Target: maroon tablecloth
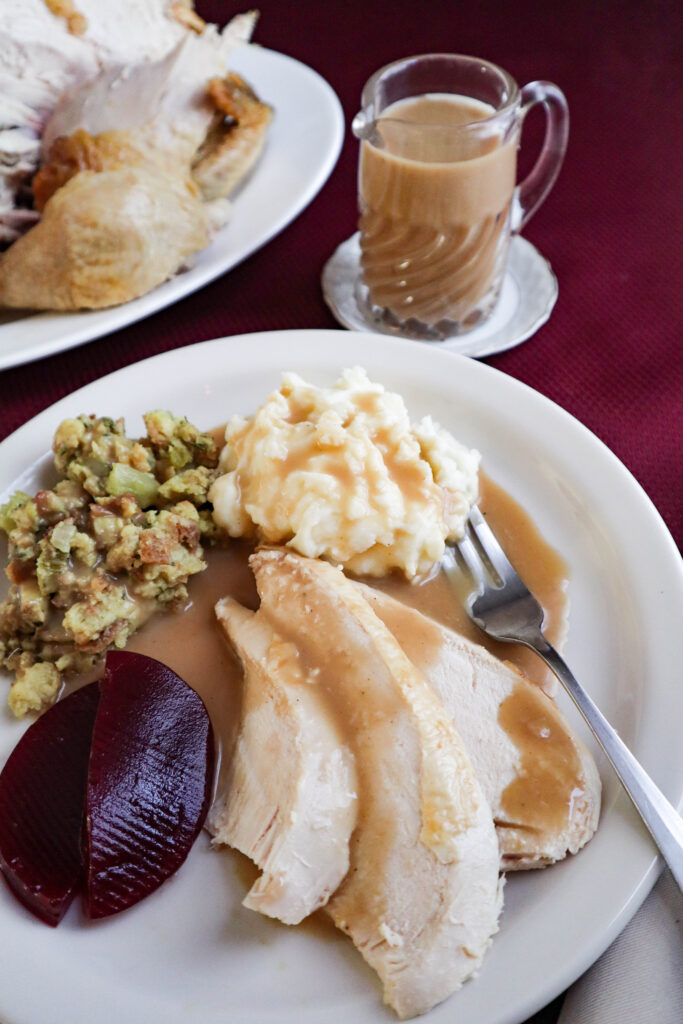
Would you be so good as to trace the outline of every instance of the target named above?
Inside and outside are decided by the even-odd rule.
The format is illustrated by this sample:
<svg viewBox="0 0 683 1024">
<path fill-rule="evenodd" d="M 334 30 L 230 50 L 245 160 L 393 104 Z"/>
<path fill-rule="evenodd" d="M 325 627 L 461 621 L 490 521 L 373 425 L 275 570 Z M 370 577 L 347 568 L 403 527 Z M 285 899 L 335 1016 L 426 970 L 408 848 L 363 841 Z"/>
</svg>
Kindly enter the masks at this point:
<svg viewBox="0 0 683 1024">
<path fill-rule="evenodd" d="M 572 117 L 568 156 L 554 191 L 525 233 L 551 262 L 559 281 L 559 299 L 549 322 L 528 342 L 488 361 L 545 394 L 593 430 L 632 471 L 656 505 L 679 543 L 683 540 L 683 463 L 681 456 L 683 361 L 682 315 L 683 159 L 683 23 L 677 3 L 603 0 L 559 3 L 488 0 L 422 4 L 380 0 L 300 0 L 291 4 L 262 0 L 257 42 L 300 59 L 318 70 L 337 91 L 349 122 L 358 107 L 361 87 L 372 71 L 388 61 L 414 53 L 445 50 L 481 55 L 509 69 L 521 84 L 539 77 L 557 82 L 567 94 Z M 95 378 L 153 354 L 217 336 L 267 329 L 337 326 L 322 299 L 319 282 L 322 266 L 335 247 L 355 229 L 357 144 L 349 133 L 339 163 L 322 192 L 292 226 L 239 267 L 189 298 L 137 324 L 66 353 L 0 374 L 0 438 L 54 401 Z M 241 7 L 218 0 L 197 3 L 203 16 L 222 22 Z M 557 1002 L 535 1020 L 552 1022 L 559 1011 Z M 529 147 L 541 126 L 531 115 Z"/>
</svg>

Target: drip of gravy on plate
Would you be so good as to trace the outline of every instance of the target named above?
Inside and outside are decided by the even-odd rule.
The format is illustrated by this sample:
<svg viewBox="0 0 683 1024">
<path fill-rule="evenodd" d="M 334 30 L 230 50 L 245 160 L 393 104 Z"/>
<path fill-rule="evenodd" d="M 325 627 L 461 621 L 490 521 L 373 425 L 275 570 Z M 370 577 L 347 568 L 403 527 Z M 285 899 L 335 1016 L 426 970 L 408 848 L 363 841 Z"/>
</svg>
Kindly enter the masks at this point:
<svg viewBox="0 0 683 1024">
<path fill-rule="evenodd" d="M 560 713 L 552 702 L 544 702 L 542 707 L 537 701 L 531 700 L 528 688 L 518 685 L 499 707 L 498 721 L 518 748 L 521 758 L 519 773 L 503 792 L 501 799 L 502 809 L 509 821 L 525 821 L 528 828 L 540 833 L 564 826 L 572 810 L 573 800 L 583 797 L 583 790 L 575 784 L 581 767 L 575 746 L 564 729 Z"/>
</svg>

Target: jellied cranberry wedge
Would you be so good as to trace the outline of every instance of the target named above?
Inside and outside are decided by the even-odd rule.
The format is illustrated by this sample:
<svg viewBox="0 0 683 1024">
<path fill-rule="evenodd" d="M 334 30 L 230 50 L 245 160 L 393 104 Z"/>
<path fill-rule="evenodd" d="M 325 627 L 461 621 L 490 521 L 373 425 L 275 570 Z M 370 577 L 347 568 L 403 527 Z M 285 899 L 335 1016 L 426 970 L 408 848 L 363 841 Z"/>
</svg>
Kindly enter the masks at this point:
<svg viewBox="0 0 683 1024">
<path fill-rule="evenodd" d="M 0 867 L 7 882 L 20 901 L 46 924 L 57 926 L 83 881 L 83 864 L 81 846 L 83 817 L 91 739 L 100 693 L 98 684 L 93 682 L 57 703 L 28 728 L 13 751 L 0 775 Z"/>
<path fill-rule="evenodd" d="M 214 764 L 214 744 L 209 717 L 199 695 L 164 664 L 139 654 L 114 651 L 107 654 L 105 675 L 100 682 L 100 703 L 92 738 L 87 787 L 84 841 L 86 876 L 84 895 L 86 912 L 95 919 L 125 910 L 158 888 L 184 861 L 203 824 L 209 806 Z"/>
</svg>

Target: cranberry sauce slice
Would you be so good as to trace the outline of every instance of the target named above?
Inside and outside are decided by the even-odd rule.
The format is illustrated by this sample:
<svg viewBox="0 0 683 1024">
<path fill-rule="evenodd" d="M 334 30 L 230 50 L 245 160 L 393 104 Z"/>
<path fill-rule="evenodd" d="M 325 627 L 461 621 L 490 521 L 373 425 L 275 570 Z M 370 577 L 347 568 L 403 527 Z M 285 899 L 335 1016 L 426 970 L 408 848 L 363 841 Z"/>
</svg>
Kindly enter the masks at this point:
<svg viewBox="0 0 683 1024">
<path fill-rule="evenodd" d="M 0 776 L 0 869 L 13 892 L 30 911 L 47 924 L 57 926 L 82 883 L 84 873 L 81 846 L 84 807 L 91 740 L 100 694 L 98 684 L 94 683 L 80 689 L 57 703 L 28 728 L 10 756 Z"/>
<path fill-rule="evenodd" d="M 181 866 L 201 828 L 209 808 L 214 766 L 214 741 L 209 718 L 200 696 L 168 667 L 144 655 L 116 651 L 107 653 L 105 674 L 100 683 L 100 704 L 92 739 L 87 789 L 84 839 L 87 870 L 84 896 L 87 913 L 94 919 L 121 912 L 151 893 Z"/>
</svg>

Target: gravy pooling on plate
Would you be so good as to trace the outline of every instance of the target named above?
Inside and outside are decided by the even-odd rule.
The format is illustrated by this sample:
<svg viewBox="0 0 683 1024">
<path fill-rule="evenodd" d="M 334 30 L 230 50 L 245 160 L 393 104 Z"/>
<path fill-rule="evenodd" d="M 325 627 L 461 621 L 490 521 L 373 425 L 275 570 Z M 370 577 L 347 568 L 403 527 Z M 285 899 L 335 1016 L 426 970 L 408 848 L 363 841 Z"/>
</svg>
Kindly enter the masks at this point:
<svg viewBox="0 0 683 1024">
<path fill-rule="evenodd" d="M 207 707 L 217 735 L 219 754 L 229 755 L 239 718 L 242 669 L 226 642 L 214 614 L 214 602 L 229 595 L 251 609 L 259 607 L 253 575 L 247 562 L 255 547 L 247 540 L 229 540 L 224 548 L 206 549 L 207 569 L 192 579 L 189 588 L 190 602 L 182 613 L 156 616 L 131 638 L 126 648 L 162 660 L 199 692 Z M 568 568 L 564 560 L 542 537 L 530 516 L 509 494 L 482 473 L 480 506 L 531 590 L 537 594 L 546 612 L 545 633 L 553 643 L 560 642 L 565 632 Z M 398 574 L 383 579 L 366 578 L 366 582 L 481 645 L 497 657 L 511 662 L 538 685 L 549 685 L 549 673 L 539 659 L 519 645 L 501 644 L 491 640 L 472 623 L 445 576 L 435 573 L 421 583 L 410 583 Z M 520 729 L 527 715 L 523 705 L 506 707 L 510 732 Z M 209 432 L 216 438 L 222 436 L 223 427 Z M 225 765 L 228 756 L 221 756 L 221 765 Z M 219 788 L 225 773 L 219 772 Z"/>
<path fill-rule="evenodd" d="M 544 540 L 532 518 L 512 496 L 480 470 L 479 475 L 480 496 L 479 505 L 509 558 L 531 591 L 538 598 L 545 612 L 544 631 L 550 643 L 559 648 L 566 637 L 568 604 L 567 589 L 570 568 L 560 554 Z M 497 642 L 486 635 L 472 622 L 464 606 L 464 599 L 469 591 L 469 580 L 463 575 L 461 593 L 454 597 L 452 586 L 443 574 L 436 572 L 416 586 L 394 575 L 371 581 L 373 585 L 486 648 L 498 658 L 512 662 L 529 678 L 543 686 L 550 693 L 556 692 L 555 676 L 533 652 L 519 645 Z"/>
<path fill-rule="evenodd" d="M 218 759 L 218 787 L 222 779 L 239 720 L 242 668 L 226 642 L 215 616 L 214 605 L 222 597 L 230 595 L 244 605 L 255 609 L 258 605 L 255 582 L 247 561 L 254 547 L 243 540 L 229 540 L 225 548 L 213 548 L 204 552 L 208 568 L 199 575 L 190 591 L 190 601 L 183 611 L 155 617 L 132 637 L 126 649 L 161 660 L 199 693 L 209 713 L 215 731 Z"/>
</svg>

